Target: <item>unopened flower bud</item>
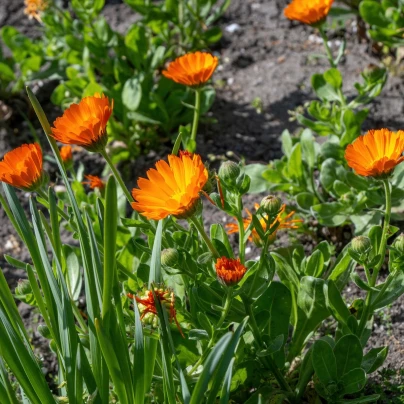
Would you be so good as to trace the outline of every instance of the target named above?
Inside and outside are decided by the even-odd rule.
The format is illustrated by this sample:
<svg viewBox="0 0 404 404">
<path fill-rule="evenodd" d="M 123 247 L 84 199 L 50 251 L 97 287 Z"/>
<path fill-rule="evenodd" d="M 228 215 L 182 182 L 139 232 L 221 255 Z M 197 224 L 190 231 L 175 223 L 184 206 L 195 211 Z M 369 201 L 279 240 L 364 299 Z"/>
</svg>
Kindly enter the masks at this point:
<svg viewBox="0 0 404 404">
<path fill-rule="evenodd" d="M 267 214 L 271 217 L 272 217 L 276 216 L 279 212 L 282 206 L 281 200 L 278 197 L 270 195 L 263 198 L 260 204 L 261 209 L 262 208 L 263 212 Z"/>
<path fill-rule="evenodd" d="M 397 250 L 402 254 L 404 254 L 404 233 L 401 233 L 395 240 L 393 244 L 393 247 Z"/>
<path fill-rule="evenodd" d="M 29 294 L 33 291 L 32 290 L 30 283 L 28 279 L 23 279 L 25 280 L 20 279 L 18 282 L 17 286 L 15 289 L 15 294 L 20 296 L 23 295 Z"/>
<path fill-rule="evenodd" d="M 50 331 L 47 325 L 45 324 L 39 324 L 37 328 L 37 332 L 43 337 L 47 339 L 52 339 Z"/>
<path fill-rule="evenodd" d="M 168 248 L 161 251 L 161 262 L 162 264 L 170 267 L 174 267 L 178 262 L 179 258 L 179 254 L 177 250 L 173 248 Z"/>
<path fill-rule="evenodd" d="M 369 252 L 371 248 L 371 242 L 369 238 L 365 236 L 356 236 L 351 242 L 351 246 L 353 251 L 359 254 L 364 254 Z"/>
<path fill-rule="evenodd" d="M 219 169 L 219 177 L 225 181 L 226 182 L 233 183 L 237 179 L 240 174 L 240 168 L 238 164 L 232 161 L 227 161 L 223 163 L 222 164 Z"/>
</svg>

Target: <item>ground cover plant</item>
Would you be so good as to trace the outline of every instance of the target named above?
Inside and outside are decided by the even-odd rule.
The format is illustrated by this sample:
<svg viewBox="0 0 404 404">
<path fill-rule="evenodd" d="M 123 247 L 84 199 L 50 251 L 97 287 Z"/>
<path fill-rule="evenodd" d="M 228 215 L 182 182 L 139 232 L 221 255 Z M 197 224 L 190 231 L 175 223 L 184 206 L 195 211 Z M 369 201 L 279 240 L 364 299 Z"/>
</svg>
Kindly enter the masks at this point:
<svg viewBox="0 0 404 404">
<path fill-rule="evenodd" d="M 312 194 L 302 210 L 301 189 L 295 198 L 299 214 L 274 194 L 257 198 L 254 209 L 243 204 L 254 179 L 246 166 L 232 161 L 223 162 L 217 171 L 210 169 L 196 150 L 199 118 L 198 98 L 211 77 L 218 61 L 208 53 L 187 53 L 167 66 L 164 76 L 189 88 L 196 96 L 192 128 L 180 130 L 171 153 L 157 163 L 129 190 L 114 164 L 108 146 L 109 132 L 115 109 L 115 98 L 98 92 L 70 105 L 51 125 L 33 92 L 27 87 L 27 95 L 42 126 L 59 173 L 51 182 L 44 169 L 44 153 L 38 143 L 24 144 L 6 154 L 0 165 L 0 177 L 3 187 L 0 203 L 30 253 L 27 263 L 14 256 L 6 256 L 10 264 L 26 270 L 28 279 L 20 283 L 12 295 L 4 276 L 0 274 L 0 359 L 0 393 L 6 402 L 185 402 L 326 402 L 343 403 L 378 402 L 379 394 L 365 395 L 366 379 L 384 363 L 389 346 L 367 349 L 375 313 L 390 305 L 404 292 L 403 271 L 404 238 L 390 222 L 404 149 L 404 132 L 375 128 L 362 135 L 360 128 L 363 118 L 355 107 L 344 105 L 336 67 L 312 81 L 322 83 L 319 95 L 333 91 L 338 96 L 317 107 L 335 112 L 331 120 L 324 119 L 339 155 L 335 162 L 331 188 L 318 190 L 315 183 L 321 161 L 313 135 L 306 130 L 298 140 L 284 135 L 287 169 L 293 172 L 310 169 L 298 178 L 313 178 L 306 193 Z M 278 249 L 273 245 L 281 232 L 306 231 L 306 221 L 320 201 L 325 218 L 338 217 L 327 198 L 334 198 L 345 176 L 351 179 L 349 191 L 355 198 L 360 191 L 374 190 L 371 207 L 378 211 L 360 235 L 340 251 L 324 240 L 308 253 L 299 243 Z M 43 376 L 13 298 L 38 308 L 44 323 L 38 328 L 57 356 L 59 365 L 56 385 L 51 389 Z M 113 175 L 103 179 L 89 175 L 83 185 L 73 166 L 77 146 L 101 155 Z M 307 9 L 295 1 L 292 8 L 307 23 L 318 26 L 325 19 L 332 3 Z M 202 199 L 231 219 L 226 226 L 214 222 L 207 233 Z M 361 93 L 370 101 L 384 83 L 385 72 L 378 72 Z M 353 283 L 363 291 L 364 298 L 346 302 L 343 292 Z M 14 188 L 30 193 L 28 213 L 24 209 Z M 319 333 L 323 323 L 331 318 L 335 326 L 327 335 Z M 347 113 L 354 129 L 338 129 Z M 251 260 L 246 251 L 254 244 L 260 254 Z M 291 186 L 280 190 L 291 193 L 288 202 L 296 193 Z M 341 224 L 324 220 L 320 223 L 325 227 Z M 379 277 L 383 266 L 387 268 L 387 278 Z M 305 160 L 295 158 L 305 150 Z M 231 242 L 235 234 L 238 246 Z M 85 192 L 87 185 L 95 192 Z"/>
</svg>

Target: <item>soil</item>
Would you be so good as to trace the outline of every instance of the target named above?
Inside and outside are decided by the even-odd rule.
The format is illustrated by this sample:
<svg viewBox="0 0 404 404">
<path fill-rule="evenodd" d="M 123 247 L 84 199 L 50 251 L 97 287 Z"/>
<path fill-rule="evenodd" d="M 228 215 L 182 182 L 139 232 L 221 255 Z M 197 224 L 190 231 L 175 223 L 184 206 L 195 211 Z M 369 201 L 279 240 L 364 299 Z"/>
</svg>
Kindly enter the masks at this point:
<svg viewBox="0 0 404 404">
<path fill-rule="evenodd" d="M 223 38 L 214 50 L 220 57 L 221 63 L 214 77 L 214 84 L 217 90 L 216 100 L 206 122 L 200 125 L 198 140 L 198 151 L 215 165 L 228 156 L 238 159 L 244 159 L 248 163 L 257 162 L 266 163 L 281 156 L 280 134 L 286 128 L 292 132 L 298 129 L 296 122 L 290 120 L 290 111 L 314 98 L 309 79 L 313 73 L 325 71 L 329 67 L 326 60 L 311 57 L 315 53 L 323 53 L 321 42 L 312 28 L 290 22 L 283 17 L 282 11 L 288 1 L 280 0 L 232 0 L 232 4 L 219 23 L 223 31 Z M 404 385 L 404 375 L 399 373 L 404 366 L 404 298 L 400 297 L 393 305 L 377 315 L 372 336 L 367 347 L 390 345 L 390 351 L 382 372 L 370 377 L 379 384 L 370 382 L 367 388 L 369 393 L 376 392 L 383 395 L 380 402 L 397 402 L 404 393 L 398 392 L 398 385 Z M 390 75 L 382 94 L 369 106 L 370 112 L 363 129 L 387 127 L 393 130 L 404 129 L 404 83 L 402 78 Z M 369 65 L 381 65 L 380 57 L 371 53 L 372 47 L 367 41 L 359 42 L 356 36 L 356 25 L 353 19 L 347 29 L 347 51 L 340 67 L 344 80 L 344 88 L 350 96 L 354 96 L 353 84 L 360 79 L 360 72 Z M 28 256 L 6 217 L 4 211 L 0 209 L 0 264 L 11 287 L 15 287 L 18 279 L 24 277 L 24 271 L 11 268 L 4 259 L 3 254 L 9 254 L 21 260 L 28 261 Z M 23 0 L 0 0 L 0 27 L 9 23 L 31 37 L 40 35 L 39 24 L 23 15 Z M 0 127 L 0 155 L 31 138 L 28 125 L 15 117 L 9 120 L 8 127 Z M 114 29 L 124 32 L 137 17 L 122 1 L 107 1 L 103 14 Z M 145 172 L 158 158 L 167 154 L 170 149 L 170 144 L 163 144 L 159 150 L 151 152 L 125 167 L 131 174 L 127 181 L 129 186 L 134 185 L 134 180 Z M 55 82 L 43 82 L 34 88 L 51 119 L 61 112 L 50 103 L 49 97 Z M 35 332 L 33 343 L 37 346 L 43 344 L 39 350 L 49 374 L 54 374 L 56 365 L 43 340 Z M 91 174 L 101 174 L 100 161 L 97 156 L 83 153 L 80 157 Z M 19 307 L 26 326 L 35 329 L 34 313 L 22 302 Z M 211 223 L 217 221 L 223 223 L 226 219 L 222 213 L 206 205 L 206 221 Z M 331 30 L 331 48 L 336 50 L 341 34 L 338 30 Z M 346 290 L 347 300 L 351 301 L 358 297 L 358 289 L 351 287 Z M 250 195 L 245 201 L 246 206 L 251 208 L 255 202 L 260 200 L 261 195 Z M 288 244 L 288 237 L 282 236 L 280 243 Z M 38 135 L 42 136 L 39 126 L 33 118 Z M 27 205 L 28 195 L 21 193 L 21 197 Z M 250 253 L 253 258 L 256 252 L 253 248 Z M 306 243 L 307 250 L 312 248 Z"/>
</svg>

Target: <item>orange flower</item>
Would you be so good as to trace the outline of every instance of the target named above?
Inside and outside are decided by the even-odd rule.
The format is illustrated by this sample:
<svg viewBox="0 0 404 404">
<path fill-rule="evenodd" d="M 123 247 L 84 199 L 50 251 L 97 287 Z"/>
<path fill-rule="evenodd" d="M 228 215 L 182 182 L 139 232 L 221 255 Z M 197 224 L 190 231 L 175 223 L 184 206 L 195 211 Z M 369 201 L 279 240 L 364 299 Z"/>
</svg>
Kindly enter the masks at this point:
<svg viewBox="0 0 404 404">
<path fill-rule="evenodd" d="M 73 157 L 72 154 L 72 147 L 69 145 L 68 145 L 60 148 L 60 152 L 61 158 L 65 164 L 66 162 L 67 164 L 71 162 Z"/>
<path fill-rule="evenodd" d="M 132 194 L 135 201 L 131 204 L 134 209 L 149 219 L 159 220 L 171 215 L 181 219 L 189 216 L 195 207 L 199 199 L 199 194 L 208 180 L 208 172 L 203 163 L 200 156 L 195 153 L 192 157 L 184 154 L 180 157 L 173 155 L 168 155 L 168 165 L 165 161 L 161 160 L 156 163 L 156 169 L 149 169 L 147 172 L 148 179 L 143 178 L 139 178 L 137 184 L 140 189 L 133 189 Z"/>
<path fill-rule="evenodd" d="M 218 278 L 220 281 L 228 286 L 236 285 L 243 277 L 247 270 L 245 266 L 241 264 L 240 259 L 233 259 L 225 257 L 222 257 L 217 259 L 215 267 Z"/>
<path fill-rule="evenodd" d="M 28 191 L 33 191 L 41 186 L 46 177 L 43 172 L 42 167 L 43 158 L 42 157 L 42 152 L 39 144 L 35 143 L 33 144 L 25 144 L 5 154 L 3 161 L 0 162 L 0 181 L 21 189 Z"/>
<path fill-rule="evenodd" d="M 89 175 L 85 175 L 85 178 L 89 180 L 90 181 L 85 181 L 81 183 L 83 184 L 87 184 L 89 185 L 91 189 L 99 188 L 100 190 L 104 189 L 105 185 L 105 183 L 97 176 Z"/>
<path fill-rule="evenodd" d="M 47 8 L 48 4 L 47 1 L 39 0 L 24 0 L 24 3 L 26 7 L 24 10 L 24 14 L 28 15 L 29 19 L 35 18 L 38 22 L 42 21 L 39 13 L 43 11 Z"/>
<path fill-rule="evenodd" d="M 152 290 L 146 290 L 142 297 L 137 297 L 129 293 L 128 295 L 131 299 L 135 299 L 138 304 L 139 312 L 141 316 L 140 319 L 146 324 L 150 324 L 153 328 L 157 328 L 158 322 L 158 312 L 156 306 L 156 302 L 154 296 L 158 299 L 164 308 L 168 309 L 169 319 L 170 323 L 174 320 L 178 329 L 183 337 L 184 337 L 180 326 L 178 322 L 176 317 L 175 302 L 175 297 L 174 293 L 168 290 L 154 288 L 154 295 Z"/>
<path fill-rule="evenodd" d="M 284 10 L 284 14 L 288 19 L 292 20 L 296 20 L 309 25 L 316 25 L 322 22 L 327 16 L 330 10 L 333 0 L 293 0 Z"/>
<path fill-rule="evenodd" d="M 270 230 L 276 228 L 274 232 L 269 236 L 270 242 L 272 242 L 275 240 L 276 234 L 279 229 L 298 229 L 298 223 L 302 223 L 304 221 L 301 219 L 290 219 L 295 213 L 295 211 L 289 212 L 291 213 L 285 215 L 286 204 L 283 204 L 277 217 L 270 226 Z M 262 246 L 262 241 L 257 231 L 253 228 L 249 237 L 249 240 L 254 242 L 258 246 Z M 225 225 L 228 230 L 228 234 L 239 232 L 239 228 L 237 223 L 230 223 Z M 250 211 L 247 208 L 246 210 L 248 216 L 249 217 L 243 220 L 245 231 L 249 227 L 252 221 L 252 215 Z M 266 215 L 260 219 L 260 223 L 265 233 L 267 229 L 266 219 L 265 221 Z M 259 204 L 255 204 L 255 209 L 259 208 Z"/>
<path fill-rule="evenodd" d="M 211 54 L 197 51 L 199 52 L 189 53 L 176 59 L 168 65 L 167 69 L 162 72 L 163 75 L 177 83 L 192 87 L 197 87 L 206 83 L 210 78 L 216 69 L 218 62 L 218 58 L 211 55 Z"/>
<path fill-rule="evenodd" d="M 347 146 L 345 153 L 345 158 L 349 166 L 354 169 L 357 174 L 364 176 L 380 177 L 390 174 L 396 166 L 404 160 L 402 154 L 404 150 L 404 131 L 392 132 L 387 129 L 381 129 L 379 130 L 370 130 L 364 135 L 359 137 L 351 144 Z"/>
<path fill-rule="evenodd" d="M 106 96 L 96 93 L 94 96 L 86 97 L 81 100 L 79 104 L 73 104 L 64 112 L 63 116 L 56 119 L 53 124 L 52 135 L 58 141 L 65 144 L 73 144 L 81 146 L 90 151 L 97 152 L 103 151 L 108 139 L 106 132 L 106 126 L 113 109 L 113 100 L 110 101 Z"/>
</svg>

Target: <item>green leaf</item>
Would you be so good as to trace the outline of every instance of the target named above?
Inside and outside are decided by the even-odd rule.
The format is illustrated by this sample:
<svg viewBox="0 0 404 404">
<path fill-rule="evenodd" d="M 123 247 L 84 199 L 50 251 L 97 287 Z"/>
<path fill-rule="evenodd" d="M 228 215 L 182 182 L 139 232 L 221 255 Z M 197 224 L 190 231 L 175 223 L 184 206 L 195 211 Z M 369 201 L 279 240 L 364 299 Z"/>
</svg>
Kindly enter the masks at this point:
<svg viewBox="0 0 404 404">
<path fill-rule="evenodd" d="M 302 157 L 306 162 L 311 170 L 314 168 L 316 164 L 316 153 L 314 145 L 314 139 L 312 133 L 310 129 L 305 129 L 302 133 L 300 139 L 301 146 L 302 150 Z"/>
<path fill-rule="evenodd" d="M 359 6 L 359 10 L 360 14 L 364 21 L 371 25 L 374 25 L 378 27 L 388 27 L 390 21 L 386 17 L 381 2 L 370 0 L 363 0 Z"/>
<path fill-rule="evenodd" d="M 312 84 L 313 88 L 317 95 L 321 100 L 328 101 L 339 101 L 340 97 L 338 93 L 334 87 L 326 81 L 323 75 L 319 74 L 314 74 L 311 79 Z"/>
<path fill-rule="evenodd" d="M 153 283 L 159 283 L 162 281 L 161 268 L 161 246 L 162 238 L 163 220 L 159 220 L 154 241 L 151 260 L 150 266 L 150 270 L 148 288 L 150 289 Z"/>
<path fill-rule="evenodd" d="M 352 370 L 344 375 L 341 380 L 343 385 L 345 394 L 352 394 L 358 392 L 362 390 L 366 383 L 366 375 L 365 371 L 361 368 L 357 368 Z"/>
<path fill-rule="evenodd" d="M 123 87 L 122 94 L 122 103 L 129 111 L 133 111 L 137 110 L 140 104 L 142 96 L 142 88 L 138 77 L 129 78 L 125 83 Z"/>
<path fill-rule="evenodd" d="M 334 354 L 336 359 L 337 369 L 337 375 L 338 379 L 340 379 L 354 369 L 359 368 L 361 365 L 363 357 L 362 348 L 359 338 L 355 335 L 349 334 L 340 338 L 335 346 L 334 350 Z"/>
<path fill-rule="evenodd" d="M 280 351 L 284 343 L 284 335 L 278 335 L 278 336 L 273 339 L 274 340 L 269 340 L 266 344 L 266 349 L 263 350 L 258 352 L 257 355 L 259 357 L 263 357 L 271 355 Z"/>
<path fill-rule="evenodd" d="M 337 321 L 343 324 L 347 324 L 348 319 L 351 314 L 342 297 L 340 292 L 332 280 L 328 280 L 325 293 L 327 306 Z"/>
<path fill-rule="evenodd" d="M 305 272 L 305 275 L 310 276 L 319 277 L 322 273 L 324 269 L 324 258 L 322 253 L 320 250 L 316 250 L 312 254 L 307 261 Z"/>
<path fill-rule="evenodd" d="M 314 195 L 308 192 L 303 192 L 296 195 L 296 202 L 301 209 L 307 212 L 310 212 L 312 206 L 316 203 Z"/>
<path fill-rule="evenodd" d="M 361 366 L 365 371 L 368 374 L 372 373 L 377 370 L 381 366 L 382 366 L 388 354 L 389 348 L 387 345 L 386 347 L 372 348 L 363 358 Z"/>
<path fill-rule="evenodd" d="M 242 170 L 242 172 L 250 177 L 251 181 L 250 186 L 249 193 L 258 193 L 267 191 L 269 187 L 268 180 L 264 179 L 263 174 L 267 169 L 267 165 L 259 164 L 251 164 L 245 166 Z"/>
<path fill-rule="evenodd" d="M 324 76 L 325 81 L 333 87 L 333 88 L 338 89 L 342 88 L 342 78 L 341 74 L 338 69 L 335 68 L 331 68 L 325 72 L 323 76 Z"/>
<path fill-rule="evenodd" d="M 286 156 L 289 159 L 292 152 L 293 144 L 291 136 L 289 131 L 288 130 L 284 130 L 281 135 L 282 150 L 283 152 Z"/>
<path fill-rule="evenodd" d="M 322 340 L 317 340 L 314 344 L 313 348 L 312 359 L 313 366 L 316 374 L 321 383 L 325 386 L 333 382 L 337 382 L 337 368 L 336 359 L 332 349 L 330 345 L 326 342 Z"/>
<path fill-rule="evenodd" d="M 301 144 L 299 143 L 295 145 L 294 145 L 287 165 L 287 169 L 289 177 L 298 181 L 302 179 L 303 175 L 302 155 L 301 148 Z"/>
</svg>

